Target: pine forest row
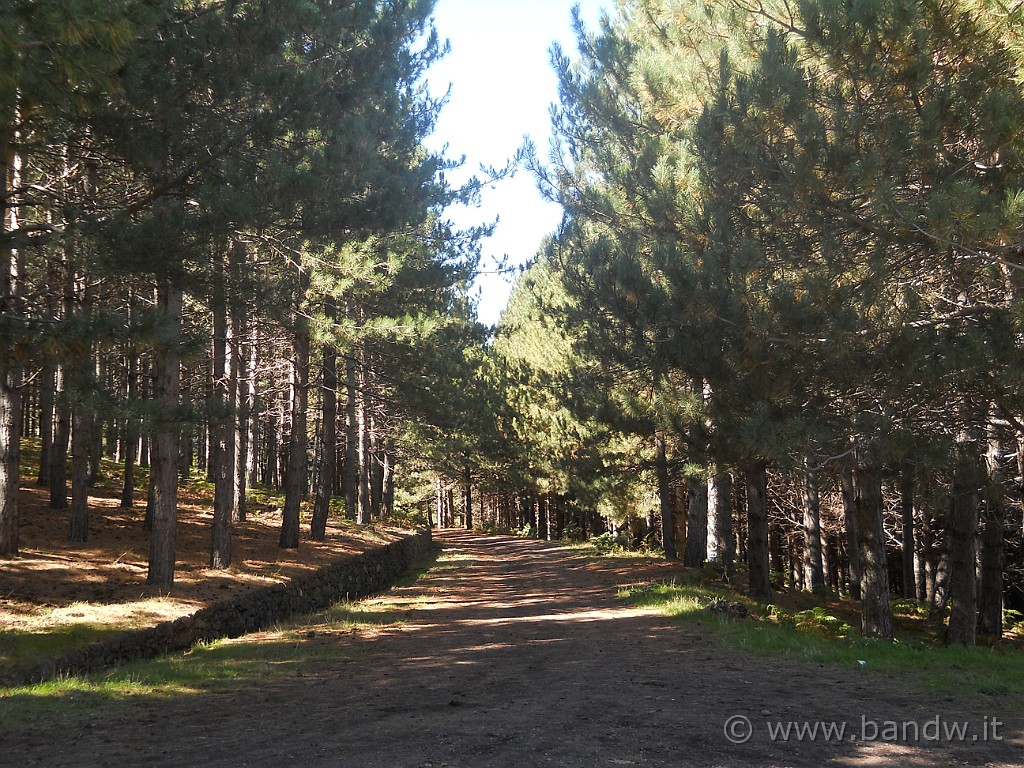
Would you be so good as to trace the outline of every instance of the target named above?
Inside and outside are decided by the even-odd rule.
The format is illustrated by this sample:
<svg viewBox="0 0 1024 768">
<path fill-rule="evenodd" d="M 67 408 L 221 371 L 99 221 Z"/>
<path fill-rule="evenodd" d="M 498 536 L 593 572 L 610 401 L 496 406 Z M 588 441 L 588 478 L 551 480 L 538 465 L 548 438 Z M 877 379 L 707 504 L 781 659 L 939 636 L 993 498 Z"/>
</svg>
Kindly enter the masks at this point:
<svg viewBox="0 0 1024 768">
<path fill-rule="evenodd" d="M 191 472 L 205 472 L 215 485 L 210 567 L 231 565 L 231 523 L 245 519 L 247 490 L 256 485 L 284 493 L 280 546 L 324 537 L 331 514 L 366 523 L 381 518 L 648 546 L 697 568 L 710 561 L 761 600 L 782 586 L 860 599 L 864 635 L 891 638 L 893 593 L 948 613 L 948 642 L 967 645 L 1001 636 L 1008 610 L 1024 611 L 1024 8 L 1005 0 L 623 0 L 591 31 L 577 20 L 577 52 L 551 51 L 561 90 L 549 148 L 526 143 L 517 161 L 564 210 L 563 221 L 522 272 L 497 328 L 477 323 L 472 290 L 488 225 L 456 229 L 445 210 L 476 203 L 482 184 L 513 170 L 492 170 L 456 188 L 445 177 L 460 164 L 424 146 L 445 100 L 433 98 L 423 78 L 445 49 L 432 27 L 433 0 L 16 2 L 0 10 L 0 314 L 0 555 L 19 552 L 18 484 L 48 486 L 52 509 L 67 509 L 70 541 L 88 537 L 88 495 L 104 456 L 117 460 L 124 508 L 145 494 L 151 583 L 170 590 L 174 577 L 178 483 Z M 28 437 L 42 447 L 38 477 L 22 477 L 19 446 Z"/>
</svg>

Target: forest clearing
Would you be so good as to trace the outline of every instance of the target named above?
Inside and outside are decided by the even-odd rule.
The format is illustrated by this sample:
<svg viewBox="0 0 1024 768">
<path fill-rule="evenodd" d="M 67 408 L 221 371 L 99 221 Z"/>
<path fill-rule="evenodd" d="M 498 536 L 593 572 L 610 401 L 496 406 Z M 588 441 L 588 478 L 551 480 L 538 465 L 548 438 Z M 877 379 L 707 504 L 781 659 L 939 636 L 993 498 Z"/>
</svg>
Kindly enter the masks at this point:
<svg viewBox="0 0 1024 768">
<path fill-rule="evenodd" d="M 649 559 L 594 558 L 553 543 L 446 530 L 437 534 L 445 549 L 437 565 L 417 580 L 344 610 L 196 651 L 178 660 L 105 673 L 91 686 L 67 686 L 64 691 L 26 689 L 0 700 L 6 721 L 0 732 L 0 748 L 24 765 L 280 765 L 283 761 L 326 766 L 476 767 L 629 765 L 672 766 L 1020 766 L 1024 741 L 1021 694 L 986 695 L 940 692 L 857 665 L 841 666 L 782 655 L 767 656 L 723 646 L 715 640 L 715 616 L 681 623 L 654 609 L 632 605 L 618 592 L 623 587 L 663 582 L 680 573 L 680 565 Z M 785 738 L 770 727 L 803 722 L 847 724 L 844 737 Z M 929 725 L 969 724 L 969 731 L 931 735 Z M 748 718 L 752 733 L 725 730 L 731 718 Z M 216 653 L 236 675 L 218 679 Z M 26 719 L 24 712 L 48 697 L 51 704 Z M 900 722 L 903 736 L 885 733 L 886 722 Z M 189 664 L 202 668 L 206 676 L 186 673 Z M 903 724 L 918 723 L 917 738 Z M 267 665 L 243 663 L 266 656 Z"/>
</svg>

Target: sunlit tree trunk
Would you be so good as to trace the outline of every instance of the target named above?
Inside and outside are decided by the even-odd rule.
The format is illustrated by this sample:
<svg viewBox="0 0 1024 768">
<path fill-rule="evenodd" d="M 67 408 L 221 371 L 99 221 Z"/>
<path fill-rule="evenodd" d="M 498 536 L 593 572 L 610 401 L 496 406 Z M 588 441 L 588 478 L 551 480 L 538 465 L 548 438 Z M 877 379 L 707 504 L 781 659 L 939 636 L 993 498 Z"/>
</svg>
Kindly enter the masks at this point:
<svg viewBox="0 0 1024 768">
<path fill-rule="evenodd" d="M 228 316 L 228 306 L 221 253 L 216 253 L 214 295 L 211 304 L 213 333 L 211 418 L 209 424 L 210 438 L 210 452 L 209 463 L 215 486 L 210 557 L 210 568 L 225 569 L 231 565 L 231 525 L 235 495 L 235 435 L 234 408 L 235 378 L 231 369 L 233 361 Z"/>
<path fill-rule="evenodd" d="M 874 466 L 865 466 L 858 469 L 856 475 L 856 501 L 861 573 L 862 633 L 866 636 L 893 639 L 893 631 L 889 599 L 889 582 L 886 556 L 880 471 Z"/>
<path fill-rule="evenodd" d="M 359 489 L 359 475 L 357 405 L 358 384 L 356 356 L 353 349 L 346 359 L 346 437 L 344 479 L 346 514 L 347 518 L 354 521 L 358 518 Z M 439 517 L 438 526 L 443 528 L 443 522 Z"/>
<path fill-rule="evenodd" d="M 990 433 L 986 458 L 988 481 L 986 486 L 981 547 L 981 580 L 978 616 L 978 635 L 988 640 L 999 640 L 1003 635 L 1003 603 L 1005 552 L 1005 482 L 1004 453 L 1002 442 L 996 434 Z"/>
<path fill-rule="evenodd" d="M 463 470 L 464 504 L 464 519 L 466 530 L 472 530 L 473 526 L 472 493 L 472 480 L 470 466 L 466 463 Z"/>
<path fill-rule="evenodd" d="M 903 581 L 901 594 L 905 597 L 913 599 L 917 595 L 915 564 L 916 539 L 915 512 L 915 490 L 914 467 L 910 462 L 904 462 L 901 468 L 900 477 L 900 506 L 903 537 L 901 552 L 902 575 Z"/>
<path fill-rule="evenodd" d="M 852 465 L 846 461 L 841 470 L 840 481 L 843 506 L 844 530 L 846 538 L 846 546 L 848 558 L 848 574 L 850 596 L 858 601 L 861 597 L 861 564 L 860 541 L 857 507 L 856 487 Z"/>
<path fill-rule="evenodd" d="M 805 467 L 803 479 L 803 525 L 805 542 L 804 553 L 804 572 L 807 586 L 811 592 L 818 594 L 823 593 L 825 588 L 820 512 L 820 500 L 817 471 Z"/>
<path fill-rule="evenodd" d="M 154 370 L 154 398 L 157 411 L 152 437 L 151 477 L 152 507 L 149 564 L 147 582 L 166 591 L 174 584 L 178 477 L 177 464 L 179 445 L 180 345 L 183 302 L 183 290 L 168 279 L 161 279 L 158 293 L 158 307 L 167 326 L 161 346 L 157 349 Z"/>
<path fill-rule="evenodd" d="M 250 434 L 253 406 L 255 362 L 249 365 L 251 352 L 246 348 L 250 342 L 245 298 L 238 295 L 237 288 L 233 288 L 229 302 L 231 338 L 231 388 L 235 414 L 232 420 L 234 450 L 232 520 L 239 523 L 245 522 L 247 515 L 247 488 L 250 471 Z M 237 286 L 241 283 L 245 257 L 245 247 L 236 242 L 229 252 L 230 286 Z"/>
<path fill-rule="evenodd" d="M 716 558 L 721 565 L 726 579 L 731 582 L 735 574 L 735 538 L 733 528 L 733 478 L 730 472 L 719 472 L 713 479 L 710 496 L 714 505 L 714 526 L 713 530 Z"/>
<path fill-rule="evenodd" d="M 703 565 L 707 553 L 709 492 L 708 483 L 704 477 L 688 478 L 688 492 L 686 538 L 686 544 L 683 561 L 685 566 L 694 567 L 699 567 Z"/>
<path fill-rule="evenodd" d="M 317 485 L 310 536 L 314 540 L 325 540 L 326 530 L 337 470 L 337 355 L 333 346 L 329 343 L 323 348 L 323 367 L 321 391 L 322 415 L 321 437 L 322 445 L 319 470 L 317 474 Z M 329 302 L 327 309 L 328 320 L 334 320 L 334 310 L 333 303 Z"/>
<path fill-rule="evenodd" d="M 310 342 L 309 329 L 301 322 L 296 331 L 293 347 L 293 375 L 294 395 L 292 403 L 291 432 L 288 449 L 288 466 L 285 491 L 285 500 L 279 546 L 283 548 L 295 548 L 299 546 L 300 507 L 306 489 L 307 477 L 307 415 Z"/>
<path fill-rule="evenodd" d="M 21 399 L 22 373 L 15 359 L 14 341 L 8 337 L 0 341 L 0 555 L 13 555 L 19 551 L 20 521 L 19 501 L 20 469 Z M 20 169 L 13 136 L 0 135 L 0 215 L 0 237 L 18 229 L 18 208 L 11 204 L 14 191 L 19 185 Z M 21 310 L 18 300 L 19 289 L 18 254 L 11 244 L 0 244 L 0 317 L 9 323 Z M 13 125 L 10 113 L 1 113 L 0 124 Z M 0 105 L 1 110 L 8 105 Z"/>
</svg>

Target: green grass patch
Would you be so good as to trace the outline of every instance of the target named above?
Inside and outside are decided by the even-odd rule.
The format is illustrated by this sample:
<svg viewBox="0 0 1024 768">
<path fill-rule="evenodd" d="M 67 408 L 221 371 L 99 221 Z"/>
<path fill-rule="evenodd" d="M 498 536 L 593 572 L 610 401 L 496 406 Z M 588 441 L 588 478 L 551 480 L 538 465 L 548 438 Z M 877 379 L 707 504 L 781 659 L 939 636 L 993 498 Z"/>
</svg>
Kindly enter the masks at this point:
<svg viewBox="0 0 1024 768">
<path fill-rule="evenodd" d="M 662 556 L 660 550 L 653 549 L 646 546 L 636 547 L 631 546 L 624 538 L 613 536 L 609 531 L 598 536 L 581 541 L 570 541 L 562 542 L 564 546 L 583 555 L 617 559 L 648 559 Z"/>
<path fill-rule="evenodd" d="M 13 726 L 50 718 L 76 722 L 84 719 L 113 716 L 127 710 L 138 699 L 166 699 L 224 690 L 237 689 L 271 678 L 297 675 L 319 662 L 351 653 L 347 646 L 326 643 L 316 644 L 316 634 L 309 636 L 310 629 L 303 627 L 281 631 L 249 640 L 224 640 L 196 646 L 185 653 L 127 664 L 110 671 L 77 678 L 60 679 L 32 686 L 0 690 L 0 726 Z"/>
<path fill-rule="evenodd" d="M 398 611 L 380 606 L 368 607 L 355 603 L 337 605 L 326 611 L 268 632 L 232 640 L 220 640 L 196 646 L 186 652 L 122 665 L 115 669 L 78 678 L 67 678 L 31 686 L 0 690 L 0 727 L 28 723 L 44 718 L 78 721 L 84 718 L 116 715 L 140 699 L 176 698 L 218 691 L 241 689 L 266 680 L 312 673 L 322 663 L 350 656 L 354 649 L 342 639 L 360 627 L 378 627 L 399 621 Z"/>
<path fill-rule="evenodd" d="M 400 624 L 417 601 L 394 594 L 362 601 L 338 603 L 326 610 L 284 623 L 272 630 L 240 638 L 198 645 L 186 652 L 123 665 L 115 669 L 78 678 L 67 678 L 32 686 L 0 689 L 0 728 L 47 719 L 58 719 L 71 723 L 119 715 L 140 699 L 167 699 L 249 687 L 267 679 L 314 674 L 319 664 L 350 657 L 356 650 L 345 638 L 361 629 L 373 629 Z M 47 644 L 46 656 L 57 655 L 58 644 L 79 645 L 88 639 L 81 634 L 91 629 L 81 624 L 55 631 L 48 630 L 33 639 L 34 650 L 26 643 L 18 653 L 44 653 L 39 644 Z M 409 573 L 398 586 L 409 585 L 435 565 L 431 559 Z M 109 630 L 91 639 L 100 639 L 115 632 Z"/>
<path fill-rule="evenodd" d="M 776 605 L 756 602 L 724 587 L 678 582 L 626 587 L 620 593 L 636 605 L 656 608 L 681 620 L 700 623 L 703 628 L 710 628 L 726 646 L 770 656 L 781 656 L 883 674 L 888 677 L 906 680 L 930 690 L 946 693 L 1005 696 L 1019 708 L 1024 708 L 1024 654 L 1017 649 L 941 647 L 925 637 L 913 636 L 889 642 L 863 637 L 844 617 L 823 604 L 789 614 Z M 708 607 L 718 601 L 743 604 L 749 612 L 749 617 L 739 618 L 732 614 L 711 612 Z M 910 605 L 900 609 L 909 612 Z"/>
<path fill-rule="evenodd" d="M 20 630 L 8 630 L 0 633 L 0 667 L 16 668 L 29 666 L 42 659 L 50 659 L 55 658 L 72 649 L 110 638 L 118 634 L 118 628 L 109 625 L 85 623 L 76 623 L 52 627 L 40 631 Z"/>
</svg>

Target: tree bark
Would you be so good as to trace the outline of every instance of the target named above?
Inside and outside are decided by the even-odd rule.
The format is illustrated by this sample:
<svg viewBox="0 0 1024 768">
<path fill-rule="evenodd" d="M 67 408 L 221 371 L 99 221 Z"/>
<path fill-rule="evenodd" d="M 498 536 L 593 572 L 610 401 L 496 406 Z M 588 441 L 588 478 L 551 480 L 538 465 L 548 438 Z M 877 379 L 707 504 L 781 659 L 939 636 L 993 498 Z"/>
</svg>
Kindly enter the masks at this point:
<svg viewBox="0 0 1024 768">
<path fill-rule="evenodd" d="M 688 478 L 688 501 L 686 543 L 683 561 L 684 565 L 690 567 L 701 567 L 705 560 L 707 552 L 708 534 L 708 517 L 709 493 L 707 479 L 701 478 Z"/>
<path fill-rule="evenodd" d="M 168 592 L 173 585 L 175 562 L 178 475 L 176 466 L 179 450 L 180 345 L 183 301 L 182 289 L 168 280 L 161 280 L 158 293 L 158 306 L 168 326 L 165 341 L 157 351 L 154 369 L 154 393 L 158 412 L 156 416 L 152 437 L 151 477 L 153 497 L 148 576 L 146 582 Z"/>
<path fill-rule="evenodd" d="M 382 516 L 386 517 L 390 517 L 394 514 L 395 478 L 395 467 L 394 448 L 391 437 L 389 438 L 384 451 L 383 492 L 383 501 Z"/>
<path fill-rule="evenodd" d="M 92 346 L 89 339 L 81 338 L 77 340 L 77 358 L 67 367 L 71 383 L 70 389 L 77 403 L 72 414 L 71 452 L 72 456 L 71 503 L 68 540 L 72 542 L 85 542 L 88 537 L 88 490 L 90 483 L 90 450 L 96 425 L 88 395 Z M 82 280 L 69 258 L 69 268 L 72 276 L 68 283 L 74 288 L 68 295 L 69 306 L 68 317 L 74 316 L 84 326 L 88 319 L 91 294 L 87 279 Z"/>
<path fill-rule="evenodd" d="M 466 463 L 463 470 L 464 502 L 464 519 L 466 530 L 473 530 L 472 491 L 472 479 L 470 465 Z"/>
<path fill-rule="evenodd" d="M 0 555 L 8 556 L 17 554 L 20 546 L 20 516 L 19 497 L 20 475 L 20 446 L 22 411 L 21 393 L 22 374 L 16 360 L 14 339 L 8 338 L 0 342 Z M 16 136 L 0 135 L 0 236 L 18 229 L 18 208 L 11 199 L 13 192 L 20 184 L 20 162 L 15 148 Z M 18 299 L 19 292 L 18 255 L 15 249 L 7 244 L 0 244 L 0 318 L 10 321 L 21 312 Z M 2 105 L 7 119 L 15 109 L 13 105 Z M 14 125 L 16 121 L 12 120 L 7 125 Z"/>
<path fill-rule="evenodd" d="M 904 462 L 901 468 L 900 479 L 900 505 L 903 536 L 901 551 L 902 577 L 903 581 L 901 593 L 903 597 L 913 599 L 917 595 L 915 564 L 916 537 L 915 526 L 915 493 L 914 466 L 908 462 Z"/>
<path fill-rule="evenodd" d="M 889 582 L 886 556 L 880 471 L 875 467 L 867 466 L 858 469 L 856 475 L 856 513 L 861 569 L 862 635 L 892 640 L 893 634 L 889 597 Z"/>
<path fill-rule="evenodd" d="M 83 404 L 74 410 L 71 442 L 72 464 L 72 487 L 68 541 L 80 543 L 87 541 L 89 520 L 88 505 L 89 444 L 92 424 Z"/>
<path fill-rule="evenodd" d="M 861 600 L 861 573 L 860 534 L 858 520 L 856 487 L 852 465 L 847 462 L 842 467 L 840 479 L 844 516 L 844 524 L 848 562 L 849 595 L 856 600 Z"/>
<path fill-rule="evenodd" d="M 228 300 L 231 341 L 230 351 L 231 371 L 231 400 L 234 407 L 232 440 L 234 445 L 232 475 L 233 497 L 231 506 L 233 522 L 245 522 L 247 515 L 247 487 L 249 474 L 250 422 L 252 415 L 252 401 L 249 388 L 254 385 L 251 376 L 255 371 L 255 364 L 250 368 L 247 364 L 251 353 L 246 348 L 250 341 L 245 297 L 240 295 L 239 288 L 243 283 L 243 271 L 245 267 L 246 251 L 243 244 L 236 241 L 229 251 L 229 283 L 231 287 Z"/>
<path fill-rule="evenodd" d="M 49 487 L 50 464 L 53 440 L 56 375 L 55 366 L 46 363 L 40 375 L 39 411 L 40 457 L 36 485 L 45 488 Z"/>
<path fill-rule="evenodd" d="M 768 599 L 771 594 L 771 587 L 769 565 L 768 519 L 767 500 L 767 481 L 766 466 L 761 462 L 748 468 L 746 472 L 746 492 L 747 500 L 749 589 L 752 596 L 761 599 Z"/>
<path fill-rule="evenodd" d="M 806 584 L 810 591 L 816 594 L 822 594 L 825 590 L 820 514 L 820 501 L 817 471 L 805 466 L 803 494 L 803 523 L 805 543 L 803 564 Z"/>
<path fill-rule="evenodd" d="M 49 480 L 49 509 L 62 510 L 68 508 L 68 491 L 67 462 L 69 449 L 71 428 L 71 413 L 67 401 L 67 392 L 62 382 L 66 379 L 66 370 L 58 370 L 58 379 L 57 404 L 55 410 L 56 415 L 55 436 L 51 449 Z"/>
<path fill-rule="evenodd" d="M 369 525 L 372 519 L 371 514 L 369 474 L 370 470 L 370 440 L 368 418 L 367 396 L 368 376 L 365 363 L 365 358 L 361 358 L 361 364 L 358 379 L 360 385 L 356 392 L 357 460 L 358 501 L 357 508 L 357 523 L 361 525 Z"/>
<path fill-rule="evenodd" d="M 218 283 L 215 287 L 211 308 L 213 317 L 212 386 L 211 418 L 209 426 L 211 436 L 209 462 L 215 487 L 211 535 L 210 568 L 220 570 L 227 569 L 231 563 L 231 526 L 235 496 L 235 442 L 234 401 L 236 380 L 232 371 L 233 356 L 229 349 L 231 344 L 228 317 L 228 309 L 221 256 L 217 255 L 216 278 Z"/>
<path fill-rule="evenodd" d="M 435 481 L 435 500 L 436 522 L 436 528 L 444 528 L 443 503 L 443 493 L 442 480 L 440 475 L 437 475 Z"/>
<path fill-rule="evenodd" d="M 299 532 L 301 501 L 305 494 L 307 479 L 307 418 L 310 341 L 309 329 L 301 321 L 295 335 L 293 350 L 294 357 L 293 370 L 294 393 L 288 454 L 288 466 L 285 493 L 285 500 L 279 546 L 283 548 L 297 548 L 299 544 Z"/>
<path fill-rule="evenodd" d="M 369 484 L 369 506 L 371 519 L 379 519 L 383 497 L 384 465 L 382 450 L 382 437 L 379 424 L 372 407 L 368 411 L 367 473 Z"/>
<path fill-rule="evenodd" d="M 978 617 L 978 635 L 990 641 L 1001 639 L 1003 631 L 1003 605 L 1005 546 L 1005 486 L 1004 452 L 1001 440 L 994 434 L 990 434 L 986 459 L 988 478 L 986 487 L 981 548 L 981 581 Z"/>
<path fill-rule="evenodd" d="M 323 349 L 323 369 L 321 390 L 322 418 L 321 438 L 322 446 L 319 470 L 317 474 L 317 487 L 310 533 L 311 540 L 321 541 L 326 538 L 326 530 L 337 470 L 337 353 L 329 342 Z M 333 304 L 329 303 L 327 310 L 328 319 L 333 320 Z"/>
<path fill-rule="evenodd" d="M 977 582 L 976 555 L 980 478 L 977 457 L 970 442 L 958 444 L 952 488 L 950 531 L 950 563 L 948 644 L 971 646 L 976 645 L 977 629 Z"/>
<path fill-rule="evenodd" d="M 358 516 L 358 489 L 359 475 L 357 405 L 358 384 L 356 361 L 353 350 L 346 359 L 346 439 L 344 477 L 346 517 L 354 522 Z M 439 518 L 438 526 L 443 528 L 443 520 Z"/>
<path fill-rule="evenodd" d="M 130 412 L 125 419 L 123 430 L 123 471 L 120 507 L 124 509 L 132 509 L 134 502 L 136 453 L 138 448 L 139 431 L 137 419 Z M 137 351 L 132 345 L 126 352 L 126 381 L 125 385 L 126 397 L 129 403 L 134 403 L 137 397 L 138 357 Z"/>
<path fill-rule="evenodd" d="M 655 458 L 659 500 L 661 533 L 665 557 L 671 560 L 678 559 L 678 550 L 676 540 L 676 525 L 673 492 L 671 487 L 668 467 L 666 441 L 663 435 L 659 432 L 655 438 L 655 445 L 656 453 Z"/>
<path fill-rule="evenodd" d="M 735 539 L 733 529 L 733 478 L 730 472 L 720 472 L 714 477 L 713 486 L 713 496 L 715 512 L 714 516 L 715 524 L 714 528 L 715 550 L 718 561 L 722 566 L 725 579 L 731 583 L 735 575 Z"/>
</svg>

